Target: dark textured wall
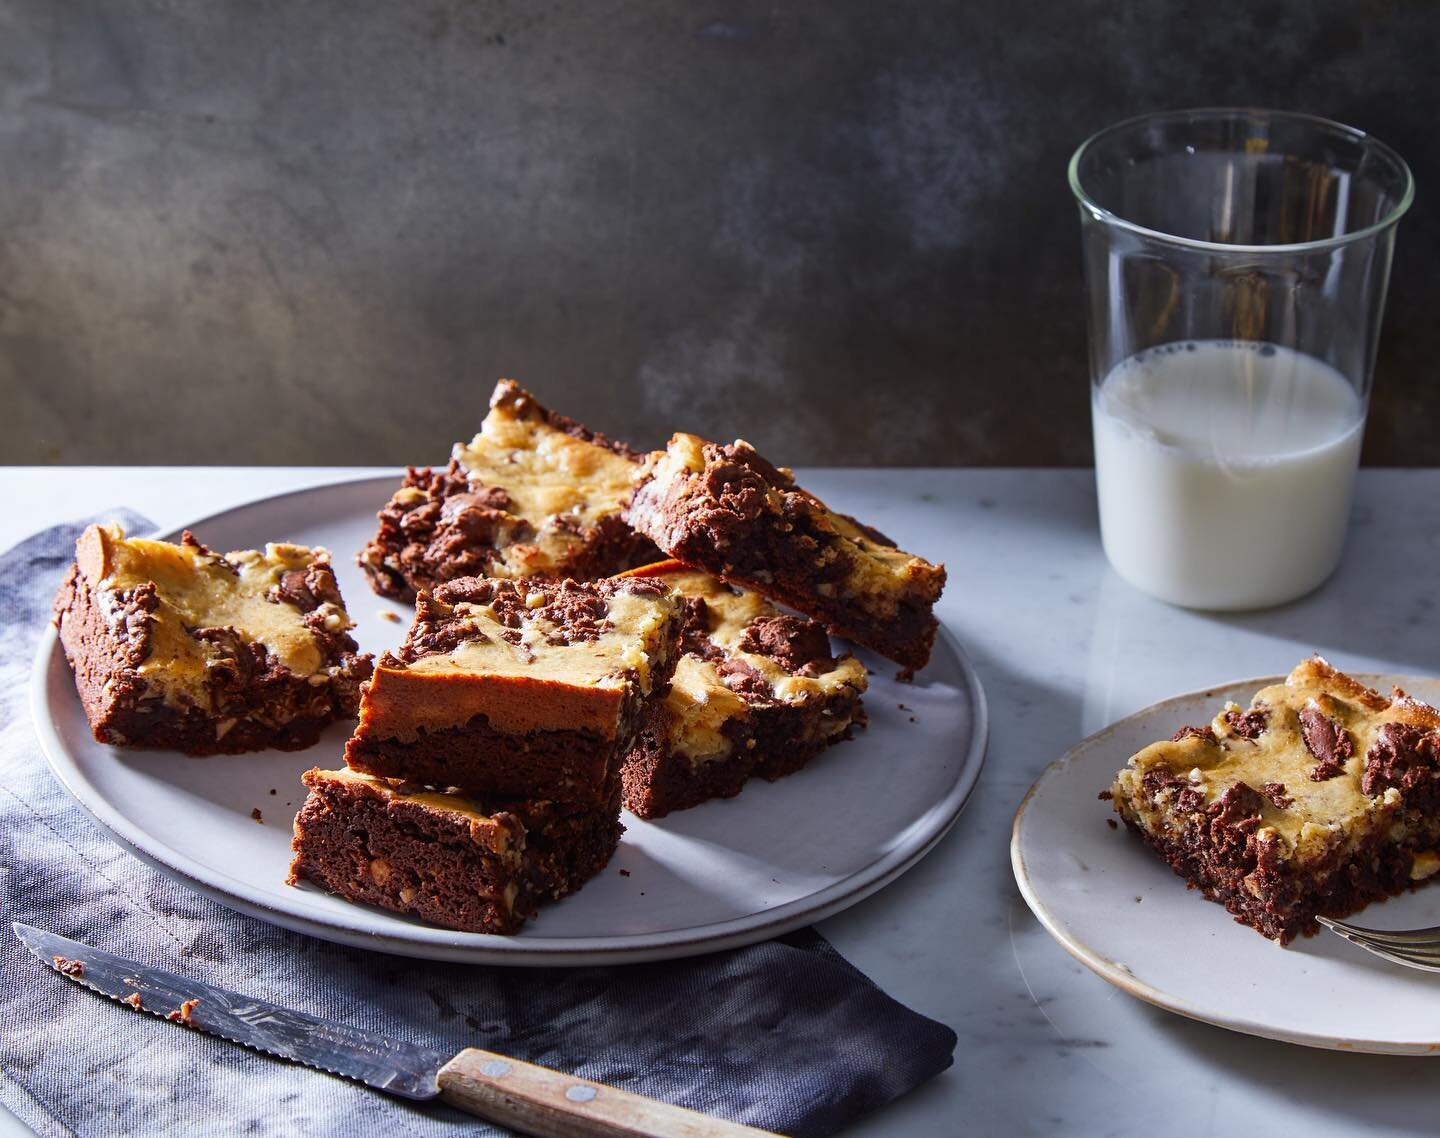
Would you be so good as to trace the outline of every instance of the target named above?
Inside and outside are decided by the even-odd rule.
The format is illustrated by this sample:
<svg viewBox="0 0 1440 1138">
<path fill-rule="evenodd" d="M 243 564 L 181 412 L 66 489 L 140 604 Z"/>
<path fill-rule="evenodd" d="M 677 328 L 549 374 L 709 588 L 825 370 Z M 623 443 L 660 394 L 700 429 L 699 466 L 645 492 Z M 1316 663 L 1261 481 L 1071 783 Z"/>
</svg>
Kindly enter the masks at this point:
<svg viewBox="0 0 1440 1138">
<path fill-rule="evenodd" d="M 0 0 L 0 457 L 9 462 L 419 462 L 443 459 L 452 440 L 473 431 L 494 378 L 514 375 L 562 410 L 646 446 L 679 425 L 725 439 L 741 433 L 785 463 L 1085 463 L 1090 455 L 1076 221 L 1063 174 L 1070 150 L 1093 129 L 1144 109 L 1197 104 L 1266 104 L 1311 110 L 1363 126 L 1395 145 L 1416 168 L 1420 198 L 1402 230 L 1366 461 L 1416 464 L 1440 460 L 1440 286 L 1431 195 L 1440 184 L 1440 5 L 1428 0 L 1300 3 L 940 2 L 716 3 L 364 0 L 269 3 L 160 0 Z"/>
</svg>

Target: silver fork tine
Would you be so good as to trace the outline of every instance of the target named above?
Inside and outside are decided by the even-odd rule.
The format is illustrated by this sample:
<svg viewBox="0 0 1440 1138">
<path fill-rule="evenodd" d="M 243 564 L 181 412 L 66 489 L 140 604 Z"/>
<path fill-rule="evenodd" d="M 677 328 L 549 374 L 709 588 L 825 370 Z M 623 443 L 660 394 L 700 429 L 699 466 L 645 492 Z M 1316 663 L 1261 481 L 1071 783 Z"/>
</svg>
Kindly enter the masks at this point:
<svg viewBox="0 0 1440 1138">
<path fill-rule="evenodd" d="M 1318 921 L 1338 935 L 1365 950 L 1386 960 L 1420 970 L 1440 973 L 1440 930 L 1433 929 L 1402 931 L 1398 933 L 1366 929 L 1319 916 Z M 1406 941 L 1395 942 L 1396 937 L 1425 938 Z M 1385 936 L 1386 940 L 1372 939 Z"/>
<path fill-rule="evenodd" d="M 1434 957 L 1420 957 L 1411 955 L 1407 953 L 1354 941 L 1358 946 L 1382 958 L 1407 967 L 1434 973 L 1440 973 L 1440 958 Z"/>
<path fill-rule="evenodd" d="M 1325 917 L 1317 917 L 1319 922 L 1341 935 L 1349 934 L 1379 943 L 1407 946 L 1440 945 L 1440 927 L 1433 927 L 1410 930 L 1381 930 L 1362 927 Z"/>
</svg>

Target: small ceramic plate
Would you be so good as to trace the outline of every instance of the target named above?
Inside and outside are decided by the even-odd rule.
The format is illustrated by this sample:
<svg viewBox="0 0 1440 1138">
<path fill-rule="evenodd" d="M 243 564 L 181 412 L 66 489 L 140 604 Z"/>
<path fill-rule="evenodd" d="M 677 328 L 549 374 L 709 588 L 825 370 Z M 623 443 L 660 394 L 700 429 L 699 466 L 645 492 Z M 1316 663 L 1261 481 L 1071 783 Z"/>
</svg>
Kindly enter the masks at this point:
<svg viewBox="0 0 1440 1138">
<path fill-rule="evenodd" d="M 1225 909 L 1189 889 L 1135 834 L 1107 826 L 1111 804 L 1096 799 L 1132 754 L 1186 724 L 1207 724 L 1226 699 L 1247 706 L 1256 691 L 1284 677 L 1237 682 L 1169 699 L 1130 716 L 1081 742 L 1048 768 L 1027 794 L 1015 817 L 1011 844 L 1012 866 L 1022 894 L 1046 930 L 1077 959 L 1118 988 L 1169 1011 L 1245 1033 L 1317 1047 L 1395 1054 L 1433 1054 L 1440 1050 L 1440 977 L 1390 964 L 1326 932 L 1282 948 L 1232 919 Z M 1440 925 L 1440 889 L 1433 886 L 1373 905 L 1351 919 L 1362 926 L 1398 929 Z M 1440 702 L 1440 680 L 1364 675 L 1356 677 L 1386 693 L 1395 684 L 1427 702 Z"/>
<path fill-rule="evenodd" d="M 43 641 L 35 665 L 31 700 L 42 747 L 55 774 L 84 809 L 122 845 L 173 877 L 243 913 L 333 941 L 418 957 L 527 965 L 619 962 L 684 956 L 766 939 L 847 908 L 899 876 L 938 842 L 957 818 L 982 768 L 987 728 L 984 699 L 978 679 L 954 639 L 942 632 L 932 662 L 912 685 L 896 683 L 894 664 L 859 653 L 873 673 L 865 702 L 871 724 L 797 773 L 772 784 L 757 779 L 733 800 L 711 802 L 652 823 L 626 816 L 627 833 L 609 867 L 577 894 L 544 909 L 521 933 L 510 937 L 452 932 L 335 898 L 311 887 L 285 885 L 293 818 L 305 797 L 299 774 L 312 766 L 339 767 L 350 724 L 337 724 L 310 750 L 193 759 L 174 753 L 123 750 L 100 745 L 90 735 L 67 663 L 52 631 Z M 328 547 L 363 650 L 377 653 L 402 641 L 413 609 L 377 598 L 354 563 L 354 554 L 375 530 L 375 513 L 399 480 L 386 478 L 328 485 L 255 502 L 187 526 L 205 543 L 219 550 L 253 548 L 274 540 Z"/>
</svg>

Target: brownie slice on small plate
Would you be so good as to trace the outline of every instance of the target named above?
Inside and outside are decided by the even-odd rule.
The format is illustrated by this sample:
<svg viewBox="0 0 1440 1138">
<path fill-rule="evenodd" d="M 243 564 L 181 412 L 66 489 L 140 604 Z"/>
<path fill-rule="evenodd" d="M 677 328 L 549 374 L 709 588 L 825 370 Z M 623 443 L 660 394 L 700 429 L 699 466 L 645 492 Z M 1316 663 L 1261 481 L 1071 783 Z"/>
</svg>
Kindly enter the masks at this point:
<svg viewBox="0 0 1440 1138">
<path fill-rule="evenodd" d="M 1119 815 L 1186 881 L 1260 933 L 1283 943 L 1318 930 L 1317 915 L 1341 918 L 1384 896 L 1400 892 L 1440 871 L 1440 711 L 1397 691 L 1387 698 L 1315 657 L 1298 665 L 1284 682 L 1258 691 L 1248 710 L 1230 703 L 1206 726 L 1181 726 L 1170 741 L 1157 742 L 1135 754 L 1106 793 Z"/>
</svg>

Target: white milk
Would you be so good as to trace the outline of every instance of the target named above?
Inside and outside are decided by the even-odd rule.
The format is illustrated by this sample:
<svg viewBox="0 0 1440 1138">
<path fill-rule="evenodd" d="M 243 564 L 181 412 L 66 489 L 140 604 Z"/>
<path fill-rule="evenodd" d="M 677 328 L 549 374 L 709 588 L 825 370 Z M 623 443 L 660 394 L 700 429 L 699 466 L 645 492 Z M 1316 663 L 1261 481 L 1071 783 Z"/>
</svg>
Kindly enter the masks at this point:
<svg viewBox="0 0 1440 1138">
<path fill-rule="evenodd" d="M 1102 540 L 1110 563 L 1130 583 L 1170 603 L 1205 609 L 1247 609 L 1297 598 L 1322 583 L 1338 562 L 1348 518 L 1364 420 L 1360 399 L 1342 375 L 1320 360 L 1277 345 L 1218 341 L 1169 344 L 1122 361 L 1095 391 L 1093 418 Z"/>
</svg>

